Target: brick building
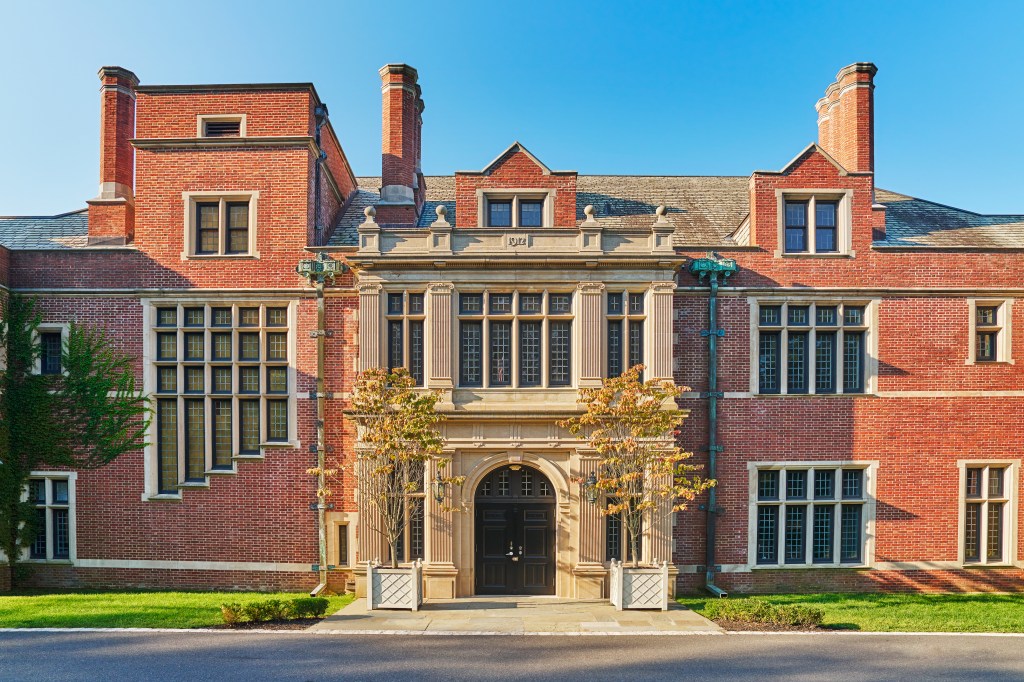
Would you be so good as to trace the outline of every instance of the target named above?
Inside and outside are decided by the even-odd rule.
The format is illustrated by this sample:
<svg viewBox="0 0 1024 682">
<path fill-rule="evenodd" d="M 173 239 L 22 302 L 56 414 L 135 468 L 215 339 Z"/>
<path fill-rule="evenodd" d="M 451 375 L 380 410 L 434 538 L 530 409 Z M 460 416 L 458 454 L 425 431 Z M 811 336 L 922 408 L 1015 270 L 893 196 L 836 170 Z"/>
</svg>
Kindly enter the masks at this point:
<svg viewBox="0 0 1024 682">
<path fill-rule="evenodd" d="M 671 379 L 690 388 L 679 404 L 690 411 L 680 439 L 706 465 L 713 453 L 718 484 L 709 516 L 710 499 L 644 529 L 643 558 L 672 558 L 680 590 L 697 590 L 708 580 L 732 592 L 855 589 L 1017 590 L 1022 587 L 1020 441 L 1016 433 L 1024 408 L 1014 307 L 1024 256 L 1024 216 L 981 215 L 874 187 L 873 64 L 844 67 L 817 104 L 819 136 L 780 171 L 754 171 L 749 177 L 591 176 L 553 169 L 515 142 L 483 169 L 425 178 L 420 169 L 423 103 L 415 69 L 398 63 L 382 67 L 383 127 L 381 177 L 356 177 L 312 84 L 144 85 L 125 68 L 101 68 L 100 190 L 82 210 L 56 216 L 0 218 L 0 290 L 31 293 L 44 311 L 44 366 L 71 320 L 106 328 L 114 345 L 136 358 L 136 372 L 155 409 L 150 445 L 98 471 L 39 471 L 28 491 L 46 524 L 27 556 L 39 585 L 312 588 L 318 556 L 314 481 L 305 471 L 316 462 L 316 299 L 295 265 L 322 252 L 351 268 L 326 289 L 326 440 L 332 462 L 348 466 L 326 519 L 331 582 L 360 578 L 360 562 L 383 558 L 388 549 L 360 522 L 350 469 L 357 438 L 343 415 L 356 372 L 375 366 L 407 366 L 421 386 L 443 391 L 444 435 L 456 472 L 465 476 L 462 513 L 444 512 L 430 493 L 410 499 L 424 514 L 408 525 L 401 559 L 423 558 L 427 597 L 519 592 L 595 598 L 606 590 L 608 561 L 625 553 L 619 521 L 602 517 L 571 480 L 594 471 L 594 457 L 555 422 L 576 411 L 577 390 L 643 361 L 647 378 Z M 736 265 L 715 291 L 690 270 Z M 717 373 L 710 384 L 709 337 L 717 342 Z"/>
</svg>

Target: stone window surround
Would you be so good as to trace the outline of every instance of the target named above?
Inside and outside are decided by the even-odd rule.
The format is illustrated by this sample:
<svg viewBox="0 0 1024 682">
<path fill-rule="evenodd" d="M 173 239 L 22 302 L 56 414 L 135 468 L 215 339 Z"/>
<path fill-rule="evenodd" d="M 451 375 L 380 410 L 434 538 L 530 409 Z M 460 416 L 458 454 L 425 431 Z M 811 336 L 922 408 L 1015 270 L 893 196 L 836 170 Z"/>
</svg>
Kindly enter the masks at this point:
<svg viewBox="0 0 1024 682">
<path fill-rule="evenodd" d="M 512 200 L 511 227 L 496 227 L 492 229 L 519 229 L 519 214 L 518 205 L 520 200 L 540 200 L 544 202 L 543 207 L 542 229 L 554 226 L 554 206 L 557 190 L 553 188 L 480 188 L 476 190 L 477 200 L 477 227 L 484 228 L 491 228 L 488 224 L 488 208 L 490 200 Z M 539 228 L 522 228 L 526 229 L 541 229 Z"/>
<path fill-rule="evenodd" d="M 61 333 L 62 350 L 67 341 L 70 327 L 70 323 L 41 323 L 33 336 L 33 344 L 38 346 L 41 342 L 42 334 L 47 333 Z M 40 374 L 42 370 L 41 365 L 41 358 L 37 357 L 34 362 L 33 369 L 33 374 Z M 66 368 L 62 365 L 61 370 L 61 374 L 66 374 Z"/>
<path fill-rule="evenodd" d="M 356 530 L 358 526 L 356 519 L 358 515 L 354 512 L 330 512 L 328 522 L 330 530 L 328 537 L 328 555 L 336 568 L 350 568 L 355 566 L 356 538 Z M 340 548 L 337 542 L 342 528 L 346 534 L 348 545 L 348 561 L 343 564 L 340 560 Z"/>
<path fill-rule="evenodd" d="M 771 397 L 786 396 L 797 397 L 820 396 L 861 396 L 877 394 L 878 388 L 878 312 L 880 301 L 876 299 L 815 298 L 800 296 L 786 297 L 748 297 L 750 313 L 750 391 L 753 396 Z M 783 305 L 782 314 L 783 325 L 779 329 L 784 332 L 788 326 L 787 321 L 788 311 L 787 304 L 798 305 L 843 305 L 864 306 L 865 335 L 864 346 L 864 387 L 862 392 L 843 393 L 841 348 L 837 353 L 836 391 L 831 393 L 815 393 L 814 362 L 810 363 L 808 375 L 808 393 L 788 394 L 788 381 L 784 381 L 779 393 L 761 393 L 759 377 L 760 357 L 759 353 L 760 305 Z M 785 333 L 780 340 L 783 349 L 779 371 L 783 380 L 787 374 L 787 357 L 785 351 Z M 814 344 L 809 342 L 809 353 L 813 352 Z M 813 322 L 814 309 L 808 313 Z M 807 329 L 814 330 L 814 324 Z"/>
<path fill-rule="evenodd" d="M 179 325 L 176 329 L 184 329 L 183 309 L 190 307 L 206 307 L 204 330 L 210 330 L 209 309 L 215 307 L 260 307 L 260 326 L 251 329 L 258 331 L 264 330 L 265 307 L 288 307 L 288 325 L 285 329 L 288 334 L 288 348 L 287 371 L 289 392 L 279 396 L 288 400 L 289 441 L 268 443 L 264 438 L 267 426 L 266 410 L 262 400 L 260 410 L 261 443 L 259 455 L 240 455 L 234 452 L 232 469 L 218 470 L 217 474 L 237 474 L 237 460 L 263 458 L 266 448 L 302 448 L 298 435 L 298 408 L 296 386 L 297 335 L 297 307 L 295 301 L 288 299 L 250 299 L 205 297 L 193 298 L 174 297 L 166 299 L 152 298 L 139 299 L 143 310 L 143 394 L 159 398 L 156 353 L 156 333 L 162 330 L 157 327 L 156 309 L 178 306 Z M 181 487 L 177 494 L 160 493 L 157 445 L 157 419 L 153 417 L 147 444 L 144 449 L 144 487 L 141 497 L 142 501 L 181 501 Z M 208 413 L 205 425 L 207 437 L 206 455 L 207 459 L 206 473 L 213 471 L 211 464 L 213 454 L 210 444 L 213 422 Z M 233 392 L 224 397 L 237 398 L 238 365 L 237 344 L 233 343 L 232 360 Z M 183 479 L 184 453 L 180 443 L 185 434 L 179 408 L 179 480 Z M 260 382 L 266 381 L 264 360 L 265 344 L 261 338 Z M 237 412 L 233 410 L 232 417 L 233 440 L 237 435 Z M 179 367 L 185 364 L 180 346 L 177 363 Z M 204 368 L 217 363 L 210 360 L 203 361 Z M 239 327 L 233 324 L 231 331 L 237 331 Z M 176 395 L 180 398 L 185 394 L 180 391 Z"/>
<path fill-rule="evenodd" d="M 964 365 L 982 365 L 1015 364 L 1012 354 L 1012 323 L 1013 299 L 977 299 L 971 298 L 967 300 L 969 312 L 968 354 Z M 978 361 L 976 357 L 977 353 L 977 307 L 998 307 L 998 324 L 1000 328 L 997 339 L 997 353 L 996 360 L 990 361 Z"/>
<path fill-rule="evenodd" d="M 852 247 L 852 189 L 841 190 L 788 188 L 775 190 L 777 205 L 777 245 L 774 253 L 774 257 L 797 258 L 821 258 L 854 257 L 856 254 Z M 786 200 L 808 201 L 807 222 L 807 251 L 792 253 L 785 251 L 785 204 Z M 817 200 L 837 201 L 836 222 L 836 244 L 837 250 L 833 252 L 815 253 L 814 213 L 814 203 Z"/>
<path fill-rule="evenodd" d="M 428 353 L 426 338 L 427 291 L 421 287 L 414 287 L 409 289 L 386 290 L 382 292 L 381 301 L 383 309 L 382 317 L 384 326 L 381 336 L 384 343 L 383 356 L 386 365 L 390 364 L 390 349 L 391 345 L 390 326 L 393 322 L 401 322 L 402 336 L 402 348 L 403 362 L 397 365 L 411 371 L 412 347 L 410 332 L 411 322 L 418 322 L 422 324 L 424 336 L 421 361 L 423 365 L 423 380 L 417 383 L 418 388 L 426 385 L 426 357 Z M 389 309 L 389 297 L 394 294 L 402 295 L 402 313 L 392 313 Z M 410 311 L 410 295 L 419 295 L 423 297 L 423 311 L 416 313 Z"/>
<path fill-rule="evenodd" d="M 257 209 L 260 192 L 256 189 L 247 191 L 190 191 L 182 192 L 184 211 L 184 230 L 183 249 L 180 260 L 203 259 L 259 259 L 260 255 L 257 249 Z M 222 236 L 226 229 L 226 203 L 233 201 L 247 201 L 249 206 L 249 224 L 248 228 L 249 244 L 247 253 L 196 254 L 196 204 L 200 202 L 218 200 L 220 204 L 219 230 Z"/>
<path fill-rule="evenodd" d="M 612 291 L 604 290 L 602 298 L 603 338 L 605 342 L 605 350 L 602 354 L 602 376 L 610 378 L 609 359 L 607 345 L 610 334 L 609 328 L 614 324 L 618 324 L 623 330 L 621 347 L 623 371 L 630 369 L 629 356 L 629 330 L 628 323 L 633 322 L 640 322 L 642 331 L 641 346 L 641 363 L 647 363 L 647 357 L 648 331 L 647 327 L 648 309 L 651 305 L 650 296 L 650 288 L 641 288 L 625 286 L 619 289 L 614 282 L 605 286 L 612 287 Z M 613 295 L 623 296 L 623 308 L 622 313 L 612 314 L 608 312 L 608 298 Z M 643 310 L 638 313 L 629 311 L 629 297 L 633 294 L 643 294 Z M 650 376 L 650 370 L 646 368 L 640 379 Z"/>
<path fill-rule="evenodd" d="M 243 138 L 247 136 L 246 128 L 247 122 L 247 114 L 200 114 L 196 116 L 197 122 L 197 130 L 196 137 L 201 138 L 207 137 L 205 133 L 205 122 L 220 122 L 239 121 L 239 137 Z"/>
<path fill-rule="evenodd" d="M 832 569 L 869 568 L 873 566 L 875 549 L 876 492 L 879 464 L 878 460 L 795 460 L 791 461 L 748 461 L 748 509 L 747 570 Z M 788 469 L 800 470 L 823 469 L 860 469 L 864 471 L 863 484 L 864 488 L 863 515 L 861 529 L 863 534 L 862 559 L 861 563 L 840 563 L 836 554 L 834 563 L 787 564 L 780 553 L 780 564 L 757 564 L 757 553 L 758 472 L 762 470 L 784 470 Z M 780 543 L 784 540 L 784 514 L 780 514 L 778 523 Z M 833 518 L 833 532 L 838 540 L 840 532 L 839 518 Z M 843 502 L 840 492 L 837 488 L 834 503 L 840 507 Z M 812 495 L 808 494 L 808 499 L 799 503 L 810 506 L 816 503 Z M 812 527 L 809 513 L 806 522 L 809 537 Z M 784 484 L 780 475 L 780 489 Z M 781 502 L 779 506 L 785 506 L 785 502 Z"/>
<path fill-rule="evenodd" d="M 976 459 L 958 460 L 958 507 L 957 564 L 964 568 L 972 568 L 1024 566 L 1024 562 L 1017 560 L 1019 478 L 1020 459 Z M 1005 467 L 1007 471 L 1004 487 L 1006 491 L 1007 507 L 1004 511 L 1003 544 L 1003 561 L 988 562 L 983 551 L 979 562 L 965 562 L 965 528 L 967 499 L 966 494 L 966 469 L 971 468 L 986 468 L 983 486 L 987 486 L 988 467 Z M 987 542 L 987 513 L 981 513 L 979 532 L 984 542 Z M 985 502 L 988 498 L 987 491 L 985 496 L 978 501 Z"/>
<path fill-rule="evenodd" d="M 52 558 L 53 545 L 52 540 L 53 535 L 50 526 L 52 522 L 52 515 L 47 513 L 47 558 L 31 558 L 29 548 L 23 549 L 22 563 L 44 564 L 70 564 L 76 561 L 76 484 L 78 473 L 66 471 L 31 471 L 29 479 L 46 479 L 46 498 L 48 511 L 52 506 L 52 484 L 48 481 L 57 480 L 66 480 L 68 484 L 68 516 L 69 552 L 67 558 L 56 559 Z M 24 500 L 28 501 L 28 490 L 27 485 L 22 496 Z M 0 559 L 5 557 L 0 551 Z M 56 505 L 63 509 L 65 505 Z"/>
</svg>

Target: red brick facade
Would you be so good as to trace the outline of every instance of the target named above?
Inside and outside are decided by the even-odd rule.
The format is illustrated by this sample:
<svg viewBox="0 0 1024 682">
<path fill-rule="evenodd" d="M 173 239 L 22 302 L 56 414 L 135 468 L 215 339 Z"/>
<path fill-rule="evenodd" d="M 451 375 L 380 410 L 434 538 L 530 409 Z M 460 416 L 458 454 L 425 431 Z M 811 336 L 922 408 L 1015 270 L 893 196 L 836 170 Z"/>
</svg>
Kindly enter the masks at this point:
<svg viewBox="0 0 1024 682">
<path fill-rule="evenodd" d="M 716 584 L 736 592 L 823 590 L 1020 590 L 1024 585 L 1024 478 L 1017 474 L 1024 449 L 1016 429 L 1024 416 L 1024 365 L 1014 363 L 1024 347 L 1024 314 L 1020 305 L 1001 308 L 1013 317 L 1002 321 L 1010 356 L 991 363 L 971 361 L 972 299 L 1013 302 L 1018 293 L 1024 249 L 966 245 L 959 248 L 903 248 L 886 244 L 888 206 L 878 200 L 873 175 L 873 65 L 858 64 L 844 69 L 818 105 L 820 139 L 780 172 L 756 172 L 749 178 L 749 215 L 732 236 L 701 248 L 679 244 L 676 255 L 695 260 L 712 248 L 739 267 L 719 293 L 719 429 Z M 292 305 L 289 407 L 294 415 L 286 443 L 263 443 L 260 457 L 237 458 L 231 469 L 206 476 L 209 485 L 184 487 L 178 496 L 154 491 L 155 446 L 124 456 L 101 470 L 79 472 L 74 486 L 74 561 L 32 564 L 37 585 L 307 589 L 318 580 L 308 567 L 318 562 L 314 480 L 305 471 L 316 463 L 315 341 L 316 307 L 310 285 L 295 273 L 296 264 L 324 244 L 337 259 L 353 261 L 357 245 L 341 241 L 349 212 L 362 221 L 362 188 L 329 121 L 318 128 L 319 96 L 309 84 L 234 86 L 141 86 L 130 71 L 103 69 L 101 182 L 129 187 L 131 195 L 90 201 L 87 236 L 91 247 L 0 247 L 0 287 L 36 293 L 48 324 L 81 323 L 105 329 L 114 347 L 136 358 L 137 379 L 154 387 L 152 311 L 162 305 Z M 751 464 L 818 461 L 877 464 L 870 493 L 869 555 L 858 568 L 759 568 L 751 556 Z M 761 395 L 757 387 L 757 304 L 766 301 L 867 301 L 875 366 L 867 392 L 856 395 Z M 395 64 L 384 68 L 382 178 L 371 179 L 411 201 L 375 201 L 380 226 L 432 223 L 431 181 L 420 173 L 422 105 L 415 69 Z M 453 195 L 435 201 L 452 204 L 455 228 L 478 228 L 482 193 L 505 190 L 550 192 L 553 228 L 576 228 L 584 218 L 575 171 L 551 171 L 516 144 L 483 171 L 455 173 Z M 328 288 L 327 401 L 326 437 L 332 464 L 351 466 L 355 435 L 343 414 L 359 362 L 359 265 Z M 708 290 L 683 268 L 679 274 L 673 316 L 675 381 L 692 389 L 681 405 L 691 411 L 680 438 L 700 462 L 707 462 L 707 362 Z M 1005 558 L 997 567 L 963 565 L 963 485 L 960 461 L 1005 462 L 1010 469 Z M 784 254 L 782 209 L 785 194 L 841 196 L 840 253 L 816 256 Z M 196 201 L 248 196 L 255 250 L 243 255 L 196 253 Z M 705 514 L 695 506 L 678 517 L 673 530 L 680 588 L 696 590 L 705 584 Z M 244 116 L 244 135 L 206 139 L 202 131 L 201 116 Z M 344 474 L 332 500 L 337 514 L 356 512 L 352 477 Z M 656 205 L 634 201 L 651 219 Z"/>
</svg>

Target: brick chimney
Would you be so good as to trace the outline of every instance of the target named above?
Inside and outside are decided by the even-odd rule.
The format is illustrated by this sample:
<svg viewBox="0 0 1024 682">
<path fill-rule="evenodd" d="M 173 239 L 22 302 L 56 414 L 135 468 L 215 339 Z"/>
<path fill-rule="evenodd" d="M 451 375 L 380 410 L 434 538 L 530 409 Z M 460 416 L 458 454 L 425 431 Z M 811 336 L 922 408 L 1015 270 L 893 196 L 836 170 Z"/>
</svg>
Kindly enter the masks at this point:
<svg viewBox="0 0 1024 682">
<path fill-rule="evenodd" d="M 835 81 L 826 89 L 824 97 L 817 102 L 816 107 L 818 114 L 818 144 L 836 159 L 843 167 L 852 172 L 873 172 L 874 154 L 873 80 L 878 68 L 870 62 L 858 62 L 839 70 Z"/>
<path fill-rule="evenodd" d="M 420 168 L 420 134 L 423 105 L 417 71 L 406 64 L 388 64 L 381 68 L 383 107 L 381 200 L 378 206 L 377 221 L 384 224 L 414 224 L 423 205 L 424 190 Z"/>
<path fill-rule="evenodd" d="M 100 178 L 98 197 L 88 201 L 88 244 L 93 245 L 125 244 L 132 241 L 134 230 L 134 150 L 129 140 L 134 137 L 136 89 L 139 83 L 137 76 L 129 70 L 114 66 L 101 67 L 98 73 L 101 83 Z"/>
</svg>

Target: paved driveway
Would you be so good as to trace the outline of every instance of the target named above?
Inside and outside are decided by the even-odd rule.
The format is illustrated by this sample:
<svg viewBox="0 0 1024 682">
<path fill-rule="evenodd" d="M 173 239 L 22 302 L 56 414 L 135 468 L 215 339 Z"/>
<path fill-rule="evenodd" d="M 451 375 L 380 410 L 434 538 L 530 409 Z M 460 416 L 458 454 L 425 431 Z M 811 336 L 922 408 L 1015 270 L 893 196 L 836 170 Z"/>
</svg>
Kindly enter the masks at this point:
<svg viewBox="0 0 1024 682">
<path fill-rule="evenodd" d="M 522 680 L 545 679 L 597 681 L 608 680 L 784 680 L 840 681 L 884 680 L 1024 680 L 1023 639 L 991 637 L 814 635 L 548 636 L 425 636 L 241 633 L 237 632 L 121 633 L 0 631 L 0 679 L 41 682 L 51 680 L 168 680 L 246 680 L 320 681 L 327 680 Z"/>
</svg>

